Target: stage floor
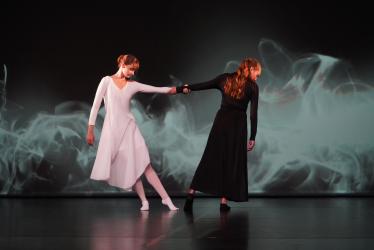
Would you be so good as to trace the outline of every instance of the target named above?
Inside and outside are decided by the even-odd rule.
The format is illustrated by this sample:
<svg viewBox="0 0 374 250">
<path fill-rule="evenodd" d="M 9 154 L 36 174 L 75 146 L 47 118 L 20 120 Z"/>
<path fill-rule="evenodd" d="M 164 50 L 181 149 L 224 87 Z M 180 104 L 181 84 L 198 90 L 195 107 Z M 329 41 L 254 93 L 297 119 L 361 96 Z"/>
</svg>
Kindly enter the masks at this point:
<svg viewBox="0 0 374 250">
<path fill-rule="evenodd" d="M 134 198 L 0 198 L 0 250 L 17 249 L 49 249 L 73 250 L 78 249 L 112 250 L 163 249 L 181 250 L 186 249 L 222 249 L 239 250 L 243 249 L 260 250 L 274 249 L 349 250 L 374 249 L 374 198 L 343 198 L 253 198 L 247 203 L 230 203 L 232 210 L 227 213 L 219 213 L 219 199 L 207 198 L 196 198 L 194 204 L 194 213 L 190 215 L 183 212 L 184 198 L 174 198 L 175 204 L 181 208 L 176 212 L 170 211 L 156 198 L 150 199 L 150 212 L 139 212 L 140 202 Z"/>
</svg>

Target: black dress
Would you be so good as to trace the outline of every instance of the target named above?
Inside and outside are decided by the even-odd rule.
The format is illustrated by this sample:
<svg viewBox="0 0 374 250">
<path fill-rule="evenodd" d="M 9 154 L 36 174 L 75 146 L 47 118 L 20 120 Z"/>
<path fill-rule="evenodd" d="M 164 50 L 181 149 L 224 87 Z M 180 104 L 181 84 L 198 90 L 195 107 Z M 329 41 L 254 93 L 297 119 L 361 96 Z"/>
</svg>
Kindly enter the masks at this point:
<svg viewBox="0 0 374 250">
<path fill-rule="evenodd" d="M 233 98 L 224 92 L 224 86 L 227 78 L 230 74 L 225 73 L 210 81 L 187 86 L 192 91 L 211 89 L 218 89 L 222 95 L 222 99 L 221 106 L 217 113 L 201 160 L 197 168 L 190 187 L 195 190 L 206 193 L 226 198 L 233 201 L 248 201 L 247 153 L 247 117 L 246 112 L 249 101 L 251 101 L 250 112 L 251 130 L 250 139 L 255 140 L 257 129 L 257 115 L 259 90 L 256 83 L 252 81 L 245 83 L 245 95 L 240 99 Z M 183 87 L 178 87 L 177 91 L 181 92 Z"/>
</svg>

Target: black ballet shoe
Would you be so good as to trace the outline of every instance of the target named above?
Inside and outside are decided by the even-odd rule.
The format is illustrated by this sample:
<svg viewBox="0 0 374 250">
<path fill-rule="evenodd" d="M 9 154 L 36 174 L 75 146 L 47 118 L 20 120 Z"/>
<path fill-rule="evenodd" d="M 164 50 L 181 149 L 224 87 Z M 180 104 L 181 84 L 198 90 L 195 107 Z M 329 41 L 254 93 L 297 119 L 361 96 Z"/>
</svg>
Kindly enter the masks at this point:
<svg viewBox="0 0 374 250">
<path fill-rule="evenodd" d="M 222 212 L 226 212 L 230 211 L 231 207 L 226 204 L 222 203 L 220 205 L 220 211 Z"/>
<path fill-rule="evenodd" d="M 193 198 L 194 200 L 193 194 L 188 194 L 186 200 L 185 199 L 184 211 L 187 212 L 192 212 L 193 208 Z"/>
</svg>

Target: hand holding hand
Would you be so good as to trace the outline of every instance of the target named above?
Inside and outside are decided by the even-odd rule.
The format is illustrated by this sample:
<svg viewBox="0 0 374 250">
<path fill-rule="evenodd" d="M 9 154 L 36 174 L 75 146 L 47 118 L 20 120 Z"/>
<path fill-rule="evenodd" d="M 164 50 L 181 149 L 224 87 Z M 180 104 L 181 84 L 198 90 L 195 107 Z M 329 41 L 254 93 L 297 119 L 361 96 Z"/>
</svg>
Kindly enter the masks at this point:
<svg viewBox="0 0 374 250">
<path fill-rule="evenodd" d="M 171 87 L 171 88 L 168 93 L 168 94 L 173 95 L 177 93 L 176 88 L 177 87 Z"/>
<path fill-rule="evenodd" d="M 186 87 L 184 88 L 183 89 L 183 93 L 186 94 L 188 94 L 192 91 L 188 88 L 188 84 L 186 84 L 182 85 Z"/>
</svg>

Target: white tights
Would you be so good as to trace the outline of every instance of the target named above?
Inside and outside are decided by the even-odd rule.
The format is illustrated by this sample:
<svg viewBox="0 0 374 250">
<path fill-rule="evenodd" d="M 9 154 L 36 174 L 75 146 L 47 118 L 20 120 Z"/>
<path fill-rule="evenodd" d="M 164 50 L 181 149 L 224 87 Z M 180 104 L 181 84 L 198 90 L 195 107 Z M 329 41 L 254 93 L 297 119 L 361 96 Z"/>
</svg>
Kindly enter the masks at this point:
<svg viewBox="0 0 374 250">
<path fill-rule="evenodd" d="M 144 173 L 147 180 L 152 186 L 160 196 L 163 200 L 168 199 L 169 197 L 158 176 L 154 169 L 152 168 L 151 164 L 149 164 L 146 169 Z M 140 199 L 143 202 L 147 201 L 145 194 L 143 185 L 141 179 L 139 178 L 136 182 L 134 186 L 134 188 Z"/>
</svg>

